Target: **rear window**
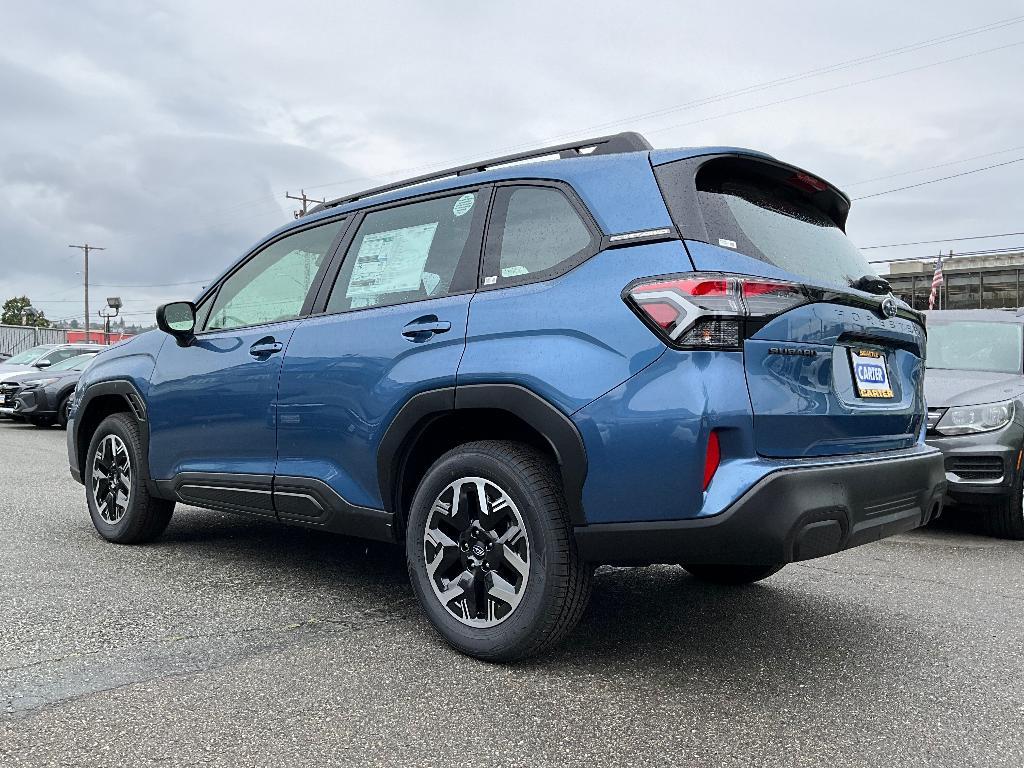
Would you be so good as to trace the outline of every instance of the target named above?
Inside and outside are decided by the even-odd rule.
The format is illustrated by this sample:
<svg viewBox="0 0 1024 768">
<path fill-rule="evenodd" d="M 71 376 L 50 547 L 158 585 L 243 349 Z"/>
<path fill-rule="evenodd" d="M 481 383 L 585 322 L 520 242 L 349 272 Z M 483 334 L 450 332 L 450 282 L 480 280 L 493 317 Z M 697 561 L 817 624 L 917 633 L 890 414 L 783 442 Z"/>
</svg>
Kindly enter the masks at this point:
<svg viewBox="0 0 1024 768">
<path fill-rule="evenodd" d="M 874 275 L 876 271 L 847 237 L 843 229 L 848 203 L 838 192 L 817 178 L 793 169 L 745 159 L 723 158 L 706 163 L 696 175 L 697 200 L 710 243 L 730 249 L 808 278 L 817 283 L 848 285 L 866 275 Z"/>
</svg>

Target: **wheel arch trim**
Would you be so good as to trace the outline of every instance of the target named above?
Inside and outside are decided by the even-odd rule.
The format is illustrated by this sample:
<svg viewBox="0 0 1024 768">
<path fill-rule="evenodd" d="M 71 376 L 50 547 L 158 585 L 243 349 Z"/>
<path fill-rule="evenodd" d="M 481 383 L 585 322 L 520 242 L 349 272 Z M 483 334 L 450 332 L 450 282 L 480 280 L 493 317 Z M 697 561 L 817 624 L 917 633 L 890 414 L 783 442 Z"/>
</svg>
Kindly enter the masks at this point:
<svg viewBox="0 0 1024 768">
<path fill-rule="evenodd" d="M 140 439 L 143 456 L 143 460 L 139 462 L 139 476 L 148 483 L 150 479 L 149 466 L 149 426 L 144 399 L 136 386 L 125 378 L 98 382 L 88 385 L 76 402 L 76 410 L 72 433 L 68 444 L 73 446 L 76 452 L 71 465 L 72 473 L 79 482 L 83 482 L 85 454 L 88 448 L 88 443 L 83 445 L 80 432 L 83 415 L 87 414 L 91 403 L 99 397 L 114 395 L 123 398 L 125 405 L 125 411 L 132 415 L 139 425 Z"/>
<path fill-rule="evenodd" d="M 379 487 L 385 510 L 396 515 L 400 514 L 400 480 L 404 473 L 406 460 L 428 427 L 437 419 L 461 410 L 495 410 L 507 412 L 525 422 L 547 442 L 557 460 L 563 481 L 571 522 L 576 525 L 586 524 L 582 500 L 583 489 L 588 467 L 586 451 L 582 437 L 570 418 L 537 393 L 521 385 L 502 383 L 483 383 L 441 388 L 422 392 L 408 399 L 390 423 L 379 444 L 377 459 Z"/>
</svg>

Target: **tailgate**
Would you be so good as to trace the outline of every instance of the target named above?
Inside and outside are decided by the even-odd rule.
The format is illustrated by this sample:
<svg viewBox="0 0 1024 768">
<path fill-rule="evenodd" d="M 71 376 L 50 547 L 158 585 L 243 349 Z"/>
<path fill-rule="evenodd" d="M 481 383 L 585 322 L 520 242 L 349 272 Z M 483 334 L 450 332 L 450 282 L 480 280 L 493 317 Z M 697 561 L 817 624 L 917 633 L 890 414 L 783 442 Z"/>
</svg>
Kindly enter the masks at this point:
<svg viewBox="0 0 1024 768">
<path fill-rule="evenodd" d="M 828 303 L 817 303 L 797 308 L 777 317 L 745 341 L 744 350 L 746 374 L 754 417 L 755 443 L 758 454 L 775 457 L 819 456 L 904 448 L 914 445 L 921 433 L 924 414 L 922 387 L 923 383 L 924 331 L 915 321 L 899 317 L 884 319 L 875 311 Z"/>
<path fill-rule="evenodd" d="M 753 413 L 757 453 L 772 457 L 821 456 L 907 448 L 918 442 L 924 417 L 923 372 L 925 333 L 921 316 L 887 292 L 887 286 L 844 233 L 850 200 L 827 182 L 804 171 L 767 158 L 732 154 L 687 159 L 654 166 L 656 176 L 676 226 L 682 231 L 695 270 L 731 274 L 743 287 L 747 315 L 741 340 Z"/>
</svg>

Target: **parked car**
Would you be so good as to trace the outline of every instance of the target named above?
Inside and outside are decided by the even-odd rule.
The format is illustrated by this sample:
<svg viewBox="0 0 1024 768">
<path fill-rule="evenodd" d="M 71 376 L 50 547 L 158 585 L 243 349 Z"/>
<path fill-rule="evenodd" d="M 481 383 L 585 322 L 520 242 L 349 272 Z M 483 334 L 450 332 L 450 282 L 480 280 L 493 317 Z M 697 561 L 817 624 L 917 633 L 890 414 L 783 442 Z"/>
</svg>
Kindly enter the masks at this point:
<svg viewBox="0 0 1024 768">
<path fill-rule="evenodd" d="M 790 562 L 818 557 L 920 526 L 939 513 L 945 482 L 940 452 L 924 444 L 923 362 L 925 339 L 922 316 L 894 297 L 842 231 L 851 201 L 828 182 L 760 152 L 729 148 L 655 150 L 638 134 L 622 134 L 476 163 L 335 200 L 262 239 L 195 299 L 159 308 L 158 328 L 98 356 L 79 382 L 67 433 L 71 474 L 85 485 L 88 510 L 100 535 L 116 543 L 144 542 L 161 535 L 177 501 L 333 532 L 403 543 L 414 591 L 433 627 L 456 649 L 485 659 L 506 660 L 537 653 L 568 633 L 585 607 L 595 564 L 679 563 L 697 578 L 733 585 L 764 579 Z"/>
<path fill-rule="evenodd" d="M 928 312 L 929 341 L 925 389 L 928 408 L 928 443 L 943 451 L 949 498 L 975 508 L 991 534 L 1004 538 L 1024 539 L 1024 505 L 1022 501 L 1024 442 L 1024 316 L 1016 311 L 992 310 L 946 310 Z"/>
<path fill-rule="evenodd" d="M 55 423 L 62 428 L 66 427 L 68 414 L 75 387 L 81 373 L 91 363 L 97 352 L 87 352 L 54 364 L 44 370 L 16 375 L 0 383 L 0 416 L 28 421 L 38 427 L 50 426 Z"/>
<path fill-rule="evenodd" d="M 0 381 L 25 373 L 31 373 L 44 369 L 69 358 L 88 352 L 98 352 L 106 348 L 102 345 L 79 343 L 72 344 L 44 344 L 33 347 L 14 356 L 0 364 Z"/>
</svg>

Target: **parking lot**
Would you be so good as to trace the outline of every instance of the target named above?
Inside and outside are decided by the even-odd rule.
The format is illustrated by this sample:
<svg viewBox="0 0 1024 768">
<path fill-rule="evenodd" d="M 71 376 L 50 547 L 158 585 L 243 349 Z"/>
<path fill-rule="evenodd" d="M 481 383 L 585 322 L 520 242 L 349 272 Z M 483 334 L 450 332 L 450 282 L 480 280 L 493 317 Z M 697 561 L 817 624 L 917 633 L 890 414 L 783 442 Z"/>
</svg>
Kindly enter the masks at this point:
<svg viewBox="0 0 1024 768">
<path fill-rule="evenodd" d="M 515 666 L 491 666 L 454 654 L 435 637 L 413 602 L 400 549 L 179 506 L 165 537 L 155 545 L 128 548 L 106 544 L 93 532 L 81 490 L 65 471 L 64 432 L 0 422 L 0 512 L 0 765 L 445 765 L 825 765 L 1020 766 L 1024 761 L 1024 545 L 977 536 L 964 524 L 913 533 L 826 559 L 791 566 L 759 586 L 731 589 L 703 586 L 675 567 L 600 570 L 590 607 L 575 634 L 555 654 Z"/>
</svg>

